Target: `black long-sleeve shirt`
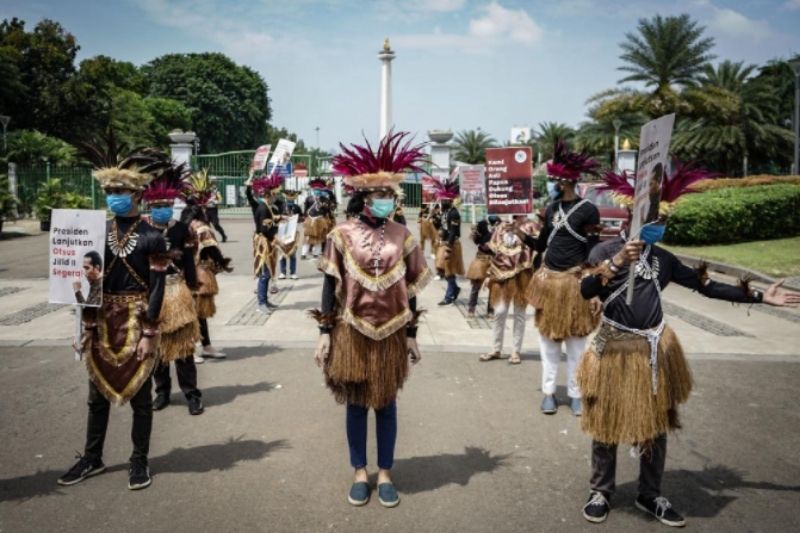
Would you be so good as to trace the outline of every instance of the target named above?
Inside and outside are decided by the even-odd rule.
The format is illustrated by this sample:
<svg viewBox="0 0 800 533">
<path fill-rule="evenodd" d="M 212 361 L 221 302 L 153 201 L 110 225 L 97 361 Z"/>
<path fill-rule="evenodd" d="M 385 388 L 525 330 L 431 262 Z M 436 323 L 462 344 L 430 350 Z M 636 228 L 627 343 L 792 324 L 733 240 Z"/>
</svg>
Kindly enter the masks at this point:
<svg viewBox="0 0 800 533">
<path fill-rule="evenodd" d="M 761 302 L 762 297 L 760 293 L 753 295 L 747 293 L 740 287 L 710 280 L 701 280 L 696 270 L 685 265 L 672 253 L 657 246 L 651 246 L 647 261 L 652 273 L 657 279 L 662 291 L 672 282 L 696 291 L 707 297 L 734 302 L 755 303 Z M 649 274 L 637 267 L 633 301 L 629 307 L 626 302 L 626 290 L 605 305 L 603 314 L 618 323 L 635 329 L 649 329 L 658 326 L 663 318 L 663 313 L 659 291 Z M 589 299 L 597 296 L 604 302 L 628 280 L 629 267 L 625 266 L 607 284 L 603 285 L 601 274 L 584 277 L 581 284 L 581 291 L 584 298 Z M 617 237 L 595 247 L 590 254 L 589 263 L 595 265 L 613 257 L 624 245 L 624 239 Z"/>
<path fill-rule="evenodd" d="M 487 220 L 480 220 L 471 235 L 473 242 L 477 245 L 479 252 L 490 254 L 494 254 L 488 246 L 488 244 L 492 237 L 493 229 Z"/>
<path fill-rule="evenodd" d="M 568 224 L 588 242 L 583 242 L 574 237 L 566 228 L 560 228 L 550 240 L 555 224 L 555 217 L 560 217 L 559 203 L 565 215 L 582 199 L 578 198 L 570 201 L 556 201 L 548 206 L 545 213 L 545 223 L 536 241 L 536 250 L 541 253 L 546 251 L 544 261 L 546 266 L 552 270 L 565 271 L 585 263 L 592 249 L 599 242 L 599 233 L 594 229 L 601 223 L 598 208 L 587 201 L 568 217 Z"/>
<path fill-rule="evenodd" d="M 460 225 L 460 214 L 457 208 L 451 207 L 445 214 L 442 221 L 442 227 L 440 231 L 442 239 L 448 246 L 452 246 L 461 236 Z"/>
<path fill-rule="evenodd" d="M 280 210 L 275 206 L 260 202 L 255 212 L 256 230 L 266 237 L 267 239 L 272 240 L 277 233 L 278 229 L 278 224 L 274 219 L 280 214 Z"/>
<path fill-rule="evenodd" d="M 258 207 L 260 203 L 255 197 L 252 191 L 252 186 L 248 185 L 245 190 L 247 200 L 252 212 L 254 221 L 256 225 L 256 229 L 258 232 L 258 224 L 256 218 L 256 212 Z"/>
<path fill-rule="evenodd" d="M 172 263 L 168 269 L 167 274 L 183 273 L 182 274 L 187 284 L 190 288 L 196 288 L 198 283 L 194 255 L 196 243 L 191 247 L 187 248 L 186 245 L 191 236 L 189 226 L 179 221 L 174 221 L 168 228 L 166 234 L 167 246 L 172 255 L 174 254 Z"/>
<path fill-rule="evenodd" d="M 324 275 L 321 303 L 321 313 L 326 314 L 333 312 L 335 308 L 336 302 L 335 289 L 336 291 L 336 278 L 328 273 Z M 360 220 L 374 228 L 378 225 L 382 223 L 381 219 L 374 219 L 363 215 L 359 215 Z M 406 333 L 409 338 L 416 338 L 417 326 L 406 326 Z M 416 312 L 417 306 L 416 295 L 409 298 L 409 307 L 412 312 Z"/>
<path fill-rule="evenodd" d="M 105 271 L 103 281 L 103 292 L 113 294 L 148 292 L 147 320 L 157 322 L 163 301 L 166 271 L 151 268 L 151 260 L 166 262 L 167 246 L 161 232 L 149 224 L 138 215 L 133 217 L 115 217 L 117 228 L 116 239 L 121 240 L 133 224 L 138 224 L 122 254 L 126 256 L 115 257 L 112 246 L 105 246 Z M 113 221 L 108 221 L 107 226 L 107 235 L 111 235 Z M 136 276 L 132 274 L 123 262 L 127 263 Z"/>
</svg>

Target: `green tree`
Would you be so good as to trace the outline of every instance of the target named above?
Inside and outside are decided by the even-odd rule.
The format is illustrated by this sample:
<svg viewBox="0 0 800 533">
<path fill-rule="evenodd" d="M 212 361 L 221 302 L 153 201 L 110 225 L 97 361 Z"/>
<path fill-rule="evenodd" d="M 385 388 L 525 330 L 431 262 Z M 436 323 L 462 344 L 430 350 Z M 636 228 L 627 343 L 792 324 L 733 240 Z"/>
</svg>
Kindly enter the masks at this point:
<svg viewBox="0 0 800 533">
<path fill-rule="evenodd" d="M 150 97 L 145 97 L 143 102 L 152 118 L 151 131 L 153 143 L 159 146 L 164 147 L 169 144 L 168 133 L 174 129 L 189 130 L 192 128 L 192 124 L 191 111 L 180 102 L 176 100 L 168 98 Z"/>
<path fill-rule="evenodd" d="M 791 131 L 777 124 L 778 95 L 775 88 L 761 79 L 753 78 L 756 65 L 745 65 L 741 62 L 722 61 L 716 68 L 709 66 L 704 69 L 700 87 L 686 90 L 685 96 L 692 108 L 691 115 L 679 124 L 674 135 L 673 150 L 682 156 L 700 160 L 729 175 L 739 175 L 747 171 L 747 165 L 754 163 L 763 165 L 783 152 L 790 151 L 793 137 Z"/>
<path fill-rule="evenodd" d="M 7 160 L 23 166 L 41 165 L 48 161 L 53 165 L 61 165 L 65 166 L 74 164 L 78 162 L 76 150 L 73 146 L 60 139 L 46 135 L 34 130 L 16 130 L 8 134 L 8 147 Z"/>
<path fill-rule="evenodd" d="M 70 131 L 75 114 L 69 97 L 71 80 L 75 72 L 74 60 L 79 47 L 74 36 L 65 31 L 59 23 L 46 19 L 38 23 L 32 32 L 25 32 L 25 23 L 17 18 L 0 22 L 0 46 L 14 51 L 20 82 L 28 89 L 19 94 L 17 112 L 12 114 L 12 119 L 16 128 L 25 129 L 36 129 L 44 133 L 60 135 Z"/>
<path fill-rule="evenodd" d="M 237 65 L 223 54 L 217 53 L 171 54 L 159 57 L 141 68 L 148 86 L 149 96 L 169 98 L 179 101 L 191 111 L 193 128 L 200 138 L 205 152 L 214 152 L 255 147 L 267 139 L 267 122 L 271 116 L 267 84 L 257 73 L 247 67 Z"/>
<path fill-rule="evenodd" d="M 456 134 L 454 141 L 453 159 L 457 161 L 469 164 L 481 164 L 485 163 L 485 149 L 497 146 L 497 142 L 491 135 L 478 129 L 479 130 L 464 130 Z"/>
<path fill-rule="evenodd" d="M 542 159 L 547 160 L 552 158 L 555 144 L 557 139 L 561 139 L 565 141 L 571 141 L 575 134 L 575 130 L 566 124 L 555 122 L 543 122 L 538 124 L 538 129 L 535 133 L 534 138 L 534 145 L 537 152 L 542 154 Z"/>
<path fill-rule="evenodd" d="M 19 61 L 19 55 L 15 49 L 9 46 L 0 46 L 0 53 L 0 89 L 0 114 L 10 115 L 12 111 L 19 109 L 22 104 L 22 100 L 26 97 L 27 89 L 23 83 L 18 63 Z"/>
<path fill-rule="evenodd" d="M 664 17 L 657 15 L 650 19 L 639 19 L 637 33 L 627 33 L 621 47 L 623 52 L 620 58 L 625 64 L 618 69 L 629 73 L 620 83 L 632 81 L 644 83 L 645 87 L 653 88 L 654 95 L 672 91 L 673 86 L 693 86 L 707 63 L 715 57 L 710 52 L 714 45 L 714 38 L 702 36 L 705 29 L 687 15 L 683 15 Z"/>
</svg>

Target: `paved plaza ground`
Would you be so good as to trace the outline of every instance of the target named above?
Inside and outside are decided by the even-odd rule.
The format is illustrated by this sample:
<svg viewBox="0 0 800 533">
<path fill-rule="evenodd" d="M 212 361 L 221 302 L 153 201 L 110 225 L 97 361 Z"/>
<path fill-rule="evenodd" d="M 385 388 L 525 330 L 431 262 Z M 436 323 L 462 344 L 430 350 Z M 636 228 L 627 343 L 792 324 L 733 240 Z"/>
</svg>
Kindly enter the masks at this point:
<svg viewBox="0 0 800 533">
<path fill-rule="evenodd" d="M 433 281 L 419 299 L 429 312 L 418 336 L 424 355 L 399 398 L 399 433 L 394 478 L 403 501 L 397 509 L 382 509 L 376 499 L 360 510 L 347 505 L 346 495 L 351 479 L 344 429 L 344 409 L 333 402 L 311 357 L 317 333 L 305 310 L 318 304 L 322 279 L 310 261 L 300 263 L 300 281 L 280 281 L 279 310 L 268 317 L 255 313 L 254 284 L 249 271 L 251 219 L 222 219 L 232 239 L 222 247 L 234 260 L 236 271 L 220 277 L 219 313 L 211 322 L 212 338 L 230 357 L 199 366 L 199 380 L 207 410 L 201 417 L 189 417 L 182 395 L 174 392 L 171 407 L 155 414 L 151 453 L 152 487 L 138 493 L 126 490 L 131 408 L 114 408 L 105 449 L 108 472 L 70 488 L 57 487 L 56 481 L 83 446 L 86 418 L 87 373 L 69 349 L 74 323 L 70 308 L 47 305 L 46 235 L 0 239 L 0 418 L 4 430 L 0 458 L 0 531 L 133 531 L 409 531 L 420 532 L 612 531 L 633 532 L 666 530 L 633 508 L 638 463 L 620 448 L 618 491 L 607 523 L 588 525 L 579 511 L 588 494 L 590 440 L 566 407 L 550 417 L 538 413 L 540 374 L 537 335 L 529 320 L 522 366 L 510 366 L 504 361 L 479 363 L 476 356 L 490 347 L 489 321 L 465 318 L 465 281 L 460 306 L 437 308 L 445 284 Z M 671 436 L 663 491 L 686 516 L 692 531 L 785 532 L 797 529 L 800 498 L 800 408 L 796 399 L 800 380 L 800 312 L 708 300 L 673 285 L 665 292 L 666 314 L 687 350 L 697 385 L 683 412 L 684 429 Z M 465 260 L 470 261 L 475 248 L 465 240 Z M 376 457 L 371 436 L 370 459 Z"/>
</svg>

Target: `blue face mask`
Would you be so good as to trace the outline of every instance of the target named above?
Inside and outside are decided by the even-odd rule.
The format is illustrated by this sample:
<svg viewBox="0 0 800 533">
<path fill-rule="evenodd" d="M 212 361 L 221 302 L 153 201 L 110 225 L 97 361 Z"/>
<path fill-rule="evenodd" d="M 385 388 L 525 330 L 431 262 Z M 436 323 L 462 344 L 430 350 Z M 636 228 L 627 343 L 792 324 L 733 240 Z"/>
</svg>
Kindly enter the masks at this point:
<svg viewBox="0 0 800 533">
<path fill-rule="evenodd" d="M 548 196 L 553 200 L 557 200 L 561 196 L 563 191 L 560 186 L 556 183 L 552 181 L 548 181 L 546 186 L 547 188 Z"/>
<path fill-rule="evenodd" d="M 494 215 L 489 215 L 487 218 L 489 224 L 492 225 L 493 225 L 497 224 L 500 220 L 498 216 Z"/>
<path fill-rule="evenodd" d="M 655 244 L 663 239 L 665 233 L 666 225 L 664 224 L 647 224 L 641 228 L 640 237 L 645 243 L 651 245 Z"/>
<path fill-rule="evenodd" d="M 369 208 L 370 212 L 374 217 L 381 218 L 387 218 L 394 210 L 394 199 L 391 198 L 387 199 L 373 199 L 372 204 Z"/>
<path fill-rule="evenodd" d="M 151 210 L 151 215 L 154 222 L 158 224 L 165 224 L 169 222 L 173 215 L 173 206 L 163 206 L 161 207 L 153 207 Z"/>
<path fill-rule="evenodd" d="M 115 215 L 120 216 L 127 214 L 132 210 L 133 206 L 132 195 L 129 193 L 124 193 L 122 194 L 108 194 L 106 198 L 107 206 Z"/>
</svg>

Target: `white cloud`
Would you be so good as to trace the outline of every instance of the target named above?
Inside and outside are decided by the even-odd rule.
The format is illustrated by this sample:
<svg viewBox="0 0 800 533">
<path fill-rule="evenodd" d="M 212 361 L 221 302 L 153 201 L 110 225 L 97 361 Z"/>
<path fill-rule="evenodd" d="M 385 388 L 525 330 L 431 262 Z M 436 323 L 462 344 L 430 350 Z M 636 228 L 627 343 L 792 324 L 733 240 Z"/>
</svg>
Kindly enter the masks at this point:
<svg viewBox="0 0 800 533">
<path fill-rule="evenodd" d="M 464 34 L 443 32 L 438 25 L 432 33 L 412 34 L 407 34 L 394 37 L 393 41 L 399 45 L 410 48 L 457 48 L 473 52 L 486 49 L 492 46 L 509 42 L 529 46 L 535 44 L 540 41 L 544 33 L 542 29 L 524 9 L 507 9 L 496 2 L 492 2 L 481 9 L 481 15 L 469 21 L 468 31 Z"/>
<path fill-rule="evenodd" d="M 784 4 L 784 8 L 791 10 L 796 10 L 800 9 L 800 0 L 787 0 Z"/>
<path fill-rule="evenodd" d="M 710 10 L 711 18 L 708 25 L 710 29 L 724 35 L 740 38 L 745 37 L 755 41 L 760 41 L 771 36 L 774 32 L 766 21 L 749 18 L 740 12 L 729 8 L 718 7 L 708 0 L 700 0 L 696 3 L 701 7 Z M 791 0 L 794 2 L 800 2 L 800 0 Z"/>
<path fill-rule="evenodd" d="M 466 3 L 466 0 L 411 0 L 408 7 L 413 10 L 435 12 L 448 12 L 457 11 L 463 8 Z"/>
</svg>

